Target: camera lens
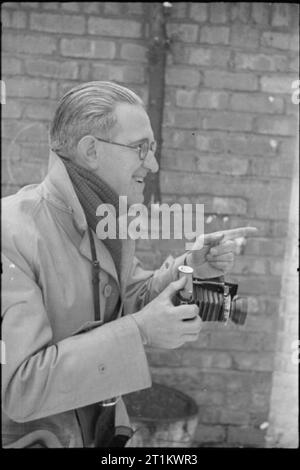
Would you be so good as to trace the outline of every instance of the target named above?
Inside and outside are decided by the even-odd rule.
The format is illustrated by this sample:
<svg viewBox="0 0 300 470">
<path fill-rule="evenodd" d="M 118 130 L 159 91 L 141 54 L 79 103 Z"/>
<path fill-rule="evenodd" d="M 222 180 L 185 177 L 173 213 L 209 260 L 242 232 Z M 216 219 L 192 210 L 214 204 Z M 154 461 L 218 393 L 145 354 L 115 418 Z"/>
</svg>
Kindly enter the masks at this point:
<svg viewBox="0 0 300 470">
<path fill-rule="evenodd" d="M 248 299 L 243 297 L 239 297 L 237 296 L 232 299 L 231 312 L 231 320 L 235 323 L 240 325 L 244 325 L 245 323 L 248 311 Z"/>
</svg>

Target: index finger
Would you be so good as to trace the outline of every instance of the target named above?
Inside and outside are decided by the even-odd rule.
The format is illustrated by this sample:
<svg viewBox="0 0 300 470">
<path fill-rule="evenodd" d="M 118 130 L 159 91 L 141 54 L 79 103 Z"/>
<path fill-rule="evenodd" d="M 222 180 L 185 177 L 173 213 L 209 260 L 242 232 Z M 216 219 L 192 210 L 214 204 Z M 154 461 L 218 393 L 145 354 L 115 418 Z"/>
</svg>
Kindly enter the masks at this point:
<svg viewBox="0 0 300 470">
<path fill-rule="evenodd" d="M 231 240 L 243 237 L 251 236 L 257 233 L 258 229 L 255 227 L 241 227 L 239 228 L 231 229 L 218 232 L 219 233 L 224 235 L 224 237 L 222 240 L 222 242 L 229 240 Z"/>
</svg>

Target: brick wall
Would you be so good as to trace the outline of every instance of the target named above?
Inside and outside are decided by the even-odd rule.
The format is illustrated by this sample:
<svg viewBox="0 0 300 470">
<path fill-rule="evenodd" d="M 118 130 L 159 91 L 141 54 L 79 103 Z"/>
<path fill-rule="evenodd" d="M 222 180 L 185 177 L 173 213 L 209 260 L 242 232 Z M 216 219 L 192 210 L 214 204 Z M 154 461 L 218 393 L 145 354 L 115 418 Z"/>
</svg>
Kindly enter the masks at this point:
<svg viewBox="0 0 300 470">
<path fill-rule="evenodd" d="M 293 169 L 297 149 L 295 140 L 298 122 L 298 107 L 291 102 L 292 82 L 298 78 L 298 6 L 290 4 L 251 3 L 174 3 L 168 26 L 168 35 L 172 40 L 167 62 L 163 144 L 160 178 L 163 202 L 196 202 L 205 204 L 206 232 L 250 224 L 259 227 L 258 236 L 250 240 L 236 262 L 231 277 L 240 283 L 240 293 L 250 296 L 251 310 L 245 327 L 205 325 L 198 341 L 175 351 L 149 353 L 154 379 L 176 387 L 194 397 L 199 406 L 199 422 L 194 445 L 207 446 L 264 446 L 265 430 L 260 426 L 269 420 L 271 392 L 276 392 L 276 381 L 272 381 L 277 333 L 289 320 L 278 314 L 284 255 L 287 248 L 286 244 Z M 2 69 L 7 95 L 3 110 L 2 145 L 3 195 L 12 193 L 24 184 L 40 181 L 47 168 L 47 128 L 57 101 L 64 91 L 82 81 L 109 79 L 131 87 L 147 101 L 147 14 L 143 3 L 72 2 L 46 3 L 7 3 L 2 6 L 3 39 L 2 44 Z M 181 252 L 183 245 L 180 241 L 143 241 L 139 245 L 138 254 L 148 268 L 157 267 L 170 252 L 175 255 Z"/>
</svg>

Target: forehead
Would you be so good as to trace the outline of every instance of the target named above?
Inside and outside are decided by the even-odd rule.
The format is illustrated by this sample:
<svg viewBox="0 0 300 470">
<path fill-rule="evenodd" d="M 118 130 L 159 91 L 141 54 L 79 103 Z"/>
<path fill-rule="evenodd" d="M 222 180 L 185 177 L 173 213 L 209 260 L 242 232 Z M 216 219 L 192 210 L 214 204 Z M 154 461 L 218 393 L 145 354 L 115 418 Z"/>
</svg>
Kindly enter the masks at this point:
<svg viewBox="0 0 300 470">
<path fill-rule="evenodd" d="M 119 103 L 115 109 L 115 114 L 117 118 L 117 123 L 115 127 L 114 136 L 115 138 L 122 139 L 123 142 L 133 142 L 143 138 L 153 140 L 153 133 L 148 115 L 142 106 L 125 103 Z"/>
</svg>

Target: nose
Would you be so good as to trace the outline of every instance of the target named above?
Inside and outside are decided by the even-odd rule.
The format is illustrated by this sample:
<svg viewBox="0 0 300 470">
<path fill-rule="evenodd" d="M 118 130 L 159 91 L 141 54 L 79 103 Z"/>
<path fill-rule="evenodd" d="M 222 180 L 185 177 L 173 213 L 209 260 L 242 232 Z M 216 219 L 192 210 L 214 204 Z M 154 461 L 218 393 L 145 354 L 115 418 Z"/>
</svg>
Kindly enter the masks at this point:
<svg viewBox="0 0 300 470">
<path fill-rule="evenodd" d="M 149 151 L 142 165 L 153 173 L 155 173 L 158 171 L 159 167 L 158 163 L 155 157 L 155 154 L 151 151 Z"/>
</svg>

